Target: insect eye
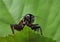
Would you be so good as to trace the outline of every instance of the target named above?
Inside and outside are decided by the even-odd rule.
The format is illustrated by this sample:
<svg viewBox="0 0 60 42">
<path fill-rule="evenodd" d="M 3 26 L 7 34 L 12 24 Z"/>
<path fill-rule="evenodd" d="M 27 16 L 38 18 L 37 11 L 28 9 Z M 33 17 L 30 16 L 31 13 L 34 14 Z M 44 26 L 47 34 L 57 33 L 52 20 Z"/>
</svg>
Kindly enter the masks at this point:
<svg viewBox="0 0 60 42">
<path fill-rule="evenodd" d="M 23 18 L 28 19 L 30 18 L 30 15 L 27 15 Z"/>
<path fill-rule="evenodd" d="M 26 17 L 30 17 L 28 14 Z"/>
</svg>

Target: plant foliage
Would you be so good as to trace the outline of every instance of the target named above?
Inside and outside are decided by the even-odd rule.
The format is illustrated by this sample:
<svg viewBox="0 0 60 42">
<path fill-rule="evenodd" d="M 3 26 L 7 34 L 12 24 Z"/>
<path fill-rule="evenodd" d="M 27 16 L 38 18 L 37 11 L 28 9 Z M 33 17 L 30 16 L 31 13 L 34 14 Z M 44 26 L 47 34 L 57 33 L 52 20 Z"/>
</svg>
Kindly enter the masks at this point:
<svg viewBox="0 0 60 42">
<path fill-rule="evenodd" d="M 11 32 L 10 24 L 17 24 L 23 16 L 29 13 L 32 13 L 34 16 L 38 16 L 38 17 L 36 17 L 35 22 L 33 22 L 39 24 L 41 27 L 43 31 L 44 36 L 42 37 L 42 42 L 44 40 L 44 41 L 47 40 L 46 42 L 49 41 L 49 42 L 52 42 L 52 41 L 50 41 L 50 38 L 52 38 L 53 40 L 56 40 L 56 42 L 60 42 L 60 0 L 0 0 L 0 36 L 3 36 L 0 38 L 1 39 L 1 42 L 5 42 L 6 41 L 7 42 L 7 39 L 12 37 L 12 39 L 9 40 L 12 42 L 12 41 L 16 41 L 13 38 L 17 39 L 17 42 L 19 41 L 18 39 L 21 39 L 22 42 L 24 42 L 25 41 L 25 39 L 22 38 L 28 37 L 26 39 L 29 38 L 29 36 L 30 34 L 28 35 L 25 33 L 25 31 L 23 33 L 19 33 L 14 35 L 13 37 L 11 34 L 13 33 Z M 34 37 L 33 35 L 34 35 L 35 33 L 32 32 L 32 33 L 30 37 L 32 37 L 32 36 Z M 26 36 L 24 36 L 22 34 L 25 33 Z M 11 37 L 6 35 L 11 35 Z M 20 35 L 18 38 L 17 35 Z M 27 39 L 31 41 L 31 39 Z M 41 38 L 40 35 L 39 38 Z M 17 32 L 16 30 L 15 32 Z M 38 35 L 38 34 L 35 34 Z M 21 36 L 21 38 L 20 37 Z M 45 38 L 45 37 L 47 37 Z M 48 38 L 46 39 L 46 38 Z M 39 17 L 39 18 L 38 17 Z M 27 27 L 28 28 L 28 27 Z M 22 32 L 22 31 L 21 31 Z M 31 32 L 31 31 L 30 31 Z M 21 34 L 21 35 L 20 35 Z M 22 36 L 21 35 L 22 35 Z M 7 37 L 6 37 L 7 36 Z M 37 36 L 38 37 L 38 36 Z M 5 37 L 5 38 L 4 38 Z M 45 39 L 44 39 L 45 38 Z M 36 39 L 37 40 L 37 39 Z M 47 40 L 48 39 L 48 40 Z M 27 40 L 26 40 L 27 41 Z M 39 40 L 38 41 L 39 41 Z"/>
</svg>

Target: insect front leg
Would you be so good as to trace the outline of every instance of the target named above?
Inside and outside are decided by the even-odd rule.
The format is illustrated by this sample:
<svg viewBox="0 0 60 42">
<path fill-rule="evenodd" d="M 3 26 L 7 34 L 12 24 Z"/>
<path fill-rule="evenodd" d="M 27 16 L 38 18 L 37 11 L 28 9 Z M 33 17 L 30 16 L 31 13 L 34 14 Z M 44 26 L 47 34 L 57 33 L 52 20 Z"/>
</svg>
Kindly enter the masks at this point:
<svg viewBox="0 0 60 42">
<path fill-rule="evenodd" d="M 42 34 L 43 36 L 42 31 L 41 27 L 37 24 L 32 24 L 31 27 L 32 31 L 33 30 L 41 32 L 41 36 Z M 40 30 L 41 31 L 39 31 L 39 30 Z"/>
<path fill-rule="evenodd" d="M 30 28 L 31 26 L 31 30 L 32 29 L 36 31 L 39 27 L 40 28 L 41 27 L 37 25 L 39 24 L 31 24 Z"/>
<path fill-rule="evenodd" d="M 40 28 L 41 35 L 43 35 L 43 33 L 41 27 Z"/>
</svg>

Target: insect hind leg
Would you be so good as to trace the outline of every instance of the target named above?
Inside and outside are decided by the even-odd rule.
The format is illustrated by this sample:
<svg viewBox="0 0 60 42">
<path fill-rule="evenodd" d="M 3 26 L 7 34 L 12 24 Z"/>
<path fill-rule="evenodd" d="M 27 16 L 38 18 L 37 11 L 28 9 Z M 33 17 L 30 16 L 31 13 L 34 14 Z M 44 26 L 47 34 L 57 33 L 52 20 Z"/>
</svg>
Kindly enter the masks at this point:
<svg viewBox="0 0 60 42">
<path fill-rule="evenodd" d="M 20 31 L 24 28 L 20 25 L 16 24 L 12 24 L 10 25 L 11 27 L 12 32 L 14 35 L 14 29 Z"/>
<path fill-rule="evenodd" d="M 14 25 L 12 23 L 10 26 L 13 34 L 14 34 Z"/>
</svg>

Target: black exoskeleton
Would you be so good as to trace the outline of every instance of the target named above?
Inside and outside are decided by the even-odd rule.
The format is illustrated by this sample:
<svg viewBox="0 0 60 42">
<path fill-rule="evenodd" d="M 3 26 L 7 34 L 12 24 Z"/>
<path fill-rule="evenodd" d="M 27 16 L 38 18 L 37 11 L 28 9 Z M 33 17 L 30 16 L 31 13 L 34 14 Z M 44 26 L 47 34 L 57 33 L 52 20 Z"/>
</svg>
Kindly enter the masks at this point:
<svg viewBox="0 0 60 42">
<path fill-rule="evenodd" d="M 12 24 L 10 25 L 13 33 L 14 35 L 14 29 L 18 30 L 19 31 L 23 30 L 24 26 L 26 25 L 30 27 L 31 29 L 37 31 L 35 30 L 40 28 L 41 34 L 42 36 L 42 31 L 41 27 L 37 24 L 33 24 L 35 19 L 35 16 L 31 14 L 26 14 L 21 21 L 17 24 Z"/>
</svg>

